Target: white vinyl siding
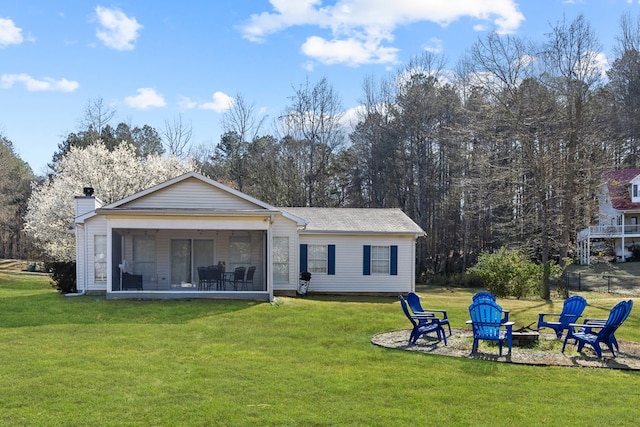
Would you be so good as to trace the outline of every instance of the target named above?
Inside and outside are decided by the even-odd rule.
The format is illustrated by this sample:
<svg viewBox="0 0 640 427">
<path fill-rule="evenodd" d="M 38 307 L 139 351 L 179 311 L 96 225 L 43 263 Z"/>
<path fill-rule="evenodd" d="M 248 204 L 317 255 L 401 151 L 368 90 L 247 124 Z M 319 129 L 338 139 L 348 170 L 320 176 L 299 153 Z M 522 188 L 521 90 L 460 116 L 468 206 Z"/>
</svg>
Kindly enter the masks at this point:
<svg viewBox="0 0 640 427">
<path fill-rule="evenodd" d="M 366 293 L 373 292 L 396 293 L 404 293 L 414 289 L 414 275 L 415 241 L 412 236 L 403 236 L 347 235 L 310 233 L 300 235 L 300 244 L 315 245 L 324 245 L 335 244 L 335 275 L 321 274 L 312 275 L 310 283 L 310 292 L 354 292 Z M 388 246 L 397 245 L 398 249 L 397 265 L 398 275 L 380 274 L 363 275 L 363 249 L 364 245 L 379 246 Z"/>
<path fill-rule="evenodd" d="M 77 289 L 80 291 L 106 291 L 107 287 L 107 280 L 97 280 L 101 273 L 96 274 L 96 261 L 95 236 L 107 236 L 107 221 L 103 218 L 91 218 L 82 225 L 78 226 L 76 238 L 87 246 L 81 245 L 76 255 Z M 108 278 L 108 259 L 105 258 L 105 272 Z"/>
<path fill-rule="evenodd" d="M 259 209 L 259 207 L 247 201 L 218 189 L 196 179 L 189 179 L 166 188 L 161 191 L 152 193 L 148 195 L 132 201 L 123 206 L 125 207 L 148 208 L 154 208 L 161 207 L 166 209 L 170 208 L 181 209 L 185 207 L 205 209 L 226 210 L 239 209 L 237 210 Z"/>
<path fill-rule="evenodd" d="M 274 290 L 293 290 L 297 289 L 299 274 L 299 242 L 296 223 L 289 219 L 282 216 L 276 216 L 273 223 L 273 235 L 281 239 L 287 238 L 288 246 L 287 250 L 289 263 L 287 267 L 286 278 L 284 275 L 281 277 L 282 281 L 276 281 L 275 276 L 276 272 L 273 269 L 274 285 Z M 273 237 L 272 239 L 272 250 L 275 245 Z M 272 259 L 273 266 L 275 259 Z"/>
</svg>

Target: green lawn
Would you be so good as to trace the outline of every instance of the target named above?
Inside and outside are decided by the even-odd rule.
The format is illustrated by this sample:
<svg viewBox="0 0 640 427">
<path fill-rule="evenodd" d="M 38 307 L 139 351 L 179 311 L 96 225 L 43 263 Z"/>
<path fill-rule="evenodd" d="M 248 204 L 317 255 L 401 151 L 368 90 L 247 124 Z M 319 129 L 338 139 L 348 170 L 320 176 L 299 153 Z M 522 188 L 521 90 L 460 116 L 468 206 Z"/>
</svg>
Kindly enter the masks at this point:
<svg viewBox="0 0 640 427">
<path fill-rule="evenodd" d="M 372 334 L 409 327 L 395 297 L 317 297 L 277 299 L 274 304 L 236 301 L 108 301 L 98 296 L 64 297 L 53 291 L 45 277 L 0 273 L 0 425 L 74 426 L 347 425 L 385 426 L 428 425 L 637 425 L 640 418 L 638 400 L 640 373 L 615 370 L 525 366 L 440 356 L 380 348 L 369 343 Z M 427 289 L 421 293 L 433 307 L 447 308 L 454 327 L 464 327 L 472 290 Z M 500 300 L 520 326 L 536 321 L 538 311 L 557 311 L 563 302 Z M 622 297 L 585 294 L 590 304 L 585 314 L 601 317 Z M 617 338 L 640 341 L 640 308 L 635 307 Z"/>
</svg>

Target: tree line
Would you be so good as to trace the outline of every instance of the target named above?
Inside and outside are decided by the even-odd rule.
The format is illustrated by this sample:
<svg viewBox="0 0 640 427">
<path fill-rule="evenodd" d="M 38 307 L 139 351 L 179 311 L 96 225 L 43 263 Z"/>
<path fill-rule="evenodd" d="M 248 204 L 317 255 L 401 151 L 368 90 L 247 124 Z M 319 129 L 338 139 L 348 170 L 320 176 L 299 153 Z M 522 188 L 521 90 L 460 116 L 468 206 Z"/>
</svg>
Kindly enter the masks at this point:
<svg viewBox="0 0 640 427">
<path fill-rule="evenodd" d="M 639 151 L 637 142 L 640 132 L 640 21 L 627 14 L 620 19 L 613 60 L 608 68 L 603 67 L 597 35 L 583 16 L 558 21 L 540 41 L 492 33 L 474 43 L 451 70 L 440 55 L 424 52 L 383 79 L 364 79 L 357 121 L 345 127 L 343 101 L 326 78 L 295 87 L 287 105 L 267 131 L 264 117 L 241 94 L 223 119 L 224 132 L 218 144 L 187 147 L 191 128 L 180 119 L 167 123 L 162 136 L 152 128 L 108 127 L 110 113 L 94 103 L 82 132 L 69 135 L 53 158 L 52 170 L 69 149 L 100 139 L 118 144 L 125 139 L 137 147 L 139 157 L 160 152 L 193 159 L 200 172 L 275 206 L 399 207 L 427 232 L 416 248 L 418 272 L 447 273 L 462 271 L 474 263 L 480 253 L 509 245 L 522 249 L 547 266 L 549 259 L 571 256 L 576 233 L 597 216 L 597 197 L 604 169 L 637 167 Z"/>
</svg>

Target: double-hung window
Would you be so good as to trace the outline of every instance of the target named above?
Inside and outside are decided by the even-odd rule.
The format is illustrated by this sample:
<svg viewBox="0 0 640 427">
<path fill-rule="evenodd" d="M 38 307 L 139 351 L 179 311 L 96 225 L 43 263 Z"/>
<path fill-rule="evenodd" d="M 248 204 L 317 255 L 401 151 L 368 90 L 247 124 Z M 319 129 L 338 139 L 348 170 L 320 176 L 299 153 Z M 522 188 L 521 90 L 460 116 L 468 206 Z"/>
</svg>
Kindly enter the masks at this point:
<svg viewBox="0 0 640 427">
<path fill-rule="evenodd" d="M 107 281 L 107 258 L 106 254 L 107 250 L 107 235 L 94 235 L 94 281 Z"/>
<path fill-rule="evenodd" d="M 275 282 L 285 283 L 289 281 L 289 237 L 273 237 L 273 277 Z"/>
<path fill-rule="evenodd" d="M 308 271 L 312 273 L 327 273 L 328 257 L 328 251 L 326 245 L 308 245 Z"/>
<path fill-rule="evenodd" d="M 394 275 L 398 275 L 398 246 L 396 245 L 385 246 L 369 245 L 363 245 L 363 275 L 381 274 Z"/>
<path fill-rule="evenodd" d="M 331 244 L 327 245 L 301 244 L 300 247 L 300 272 L 306 272 L 332 275 L 336 275 L 336 245 Z"/>
<path fill-rule="evenodd" d="M 371 246 L 371 274 L 389 274 L 390 268 L 390 246 Z"/>
</svg>

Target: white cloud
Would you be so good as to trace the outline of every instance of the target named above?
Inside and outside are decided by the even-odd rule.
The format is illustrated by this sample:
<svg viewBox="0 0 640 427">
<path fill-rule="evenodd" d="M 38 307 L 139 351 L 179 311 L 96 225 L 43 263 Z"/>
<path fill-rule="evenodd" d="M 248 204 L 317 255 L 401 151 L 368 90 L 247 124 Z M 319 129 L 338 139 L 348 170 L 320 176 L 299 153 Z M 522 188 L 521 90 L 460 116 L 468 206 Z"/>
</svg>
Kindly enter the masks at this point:
<svg viewBox="0 0 640 427">
<path fill-rule="evenodd" d="M 0 88 L 10 88 L 17 84 L 23 84 L 28 91 L 48 91 L 69 92 L 73 92 L 79 87 L 79 83 L 75 81 L 71 81 L 64 78 L 57 80 L 50 78 L 36 79 L 26 74 L 5 74 L 0 77 Z"/>
<path fill-rule="evenodd" d="M 197 102 L 188 97 L 184 96 L 180 96 L 179 99 L 178 104 L 180 108 L 187 109 L 192 109 L 196 107 L 197 106 Z"/>
<path fill-rule="evenodd" d="M 608 77 L 606 73 L 610 66 L 607 56 L 603 53 L 595 53 L 594 51 L 593 55 L 593 59 L 596 63 L 596 67 L 599 71 L 602 78 L 607 79 Z"/>
<path fill-rule="evenodd" d="M 502 34 L 513 33 L 525 19 L 514 0 L 449 0 L 445 2 L 406 0 L 385 1 L 375 0 L 338 0 L 332 5 L 323 5 L 322 0 L 270 0 L 273 11 L 251 15 L 247 23 L 239 29 L 243 36 L 250 41 L 263 42 L 269 34 L 276 33 L 295 26 L 315 26 L 321 29 L 330 31 L 332 37 L 311 36 L 303 43 L 302 50 L 307 55 L 327 64 L 342 63 L 353 65 L 365 63 L 392 63 L 397 61 L 397 48 L 384 44 L 393 42 L 393 31 L 400 26 L 420 22 L 432 22 L 444 26 L 462 18 L 469 17 L 476 20 L 473 25 L 478 28 L 489 27 Z"/>
<path fill-rule="evenodd" d="M 340 121 L 341 124 L 350 130 L 354 128 L 356 124 L 362 120 L 366 112 L 366 108 L 361 105 L 357 106 L 349 109 L 345 112 Z"/>
<path fill-rule="evenodd" d="M 198 106 L 202 109 L 211 110 L 220 113 L 225 111 L 231 108 L 234 104 L 234 99 L 228 95 L 222 92 L 216 91 L 212 96 L 212 102 L 203 103 Z"/>
<path fill-rule="evenodd" d="M 302 50 L 306 55 L 314 58 L 325 64 L 345 63 L 352 66 L 356 66 L 362 64 L 396 62 L 398 49 L 382 46 L 376 41 L 372 42 L 367 40 L 359 40 L 352 38 L 328 41 L 318 36 L 311 36 L 302 46 Z"/>
<path fill-rule="evenodd" d="M 13 44 L 21 44 L 24 39 L 21 33 L 22 29 L 15 26 L 14 22 L 10 19 L 0 18 L 0 48 L 3 48 Z"/>
<path fill-rule="evenodd" d="M 255 42 L 260 42 L 264 41 L 266 35 L 280 31 L 292 26 L 298 25 L 317 24 L 321 21 L 328 25 L 327 19 L 329 18 L 323 11 L 315 8 L 315 6 L 322 7 L 322 0 L 269 0 L 276 13 L 269 13 L 265 12 L 251 15 L 249 22 L 240 28 L 245 38 Z"/>
<path fill-rule="evenodd" d="M 442 46 L 442 40 L 437 38 L 430 38 L 428 42 L 429 43 L 424 46 L 424 50 L 431 53 L 436 54 L 437 54 L 441 53 L 443 49 Z"/>
<path fill-rule="evenodd" d="M 97 6 L 95 10 L 97 19 L 100 26 L 96 31 L 97 38 L 103 42 L 108 47 L 118 50 L 133 50 L 135 41 L 139 36 L 139 32 L 143 27 L 135 18 L 126 16 L 123 12 L 117 9 L 111 9 Z"/>
<path fill-rule="evenodd" d="M 124 101 L 126 105 L 132 108 L 141 109 L 147 109 L 153 107 L 162 107 L 166 105 L 166 101 L 164 100 L 163 96 L 157 93 L 154 89 L 150 88 L 138 88 L 136 96 L 125 97 Z"/>
</svg>

